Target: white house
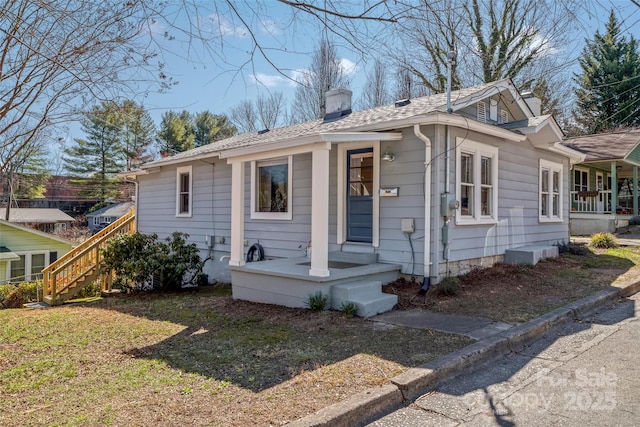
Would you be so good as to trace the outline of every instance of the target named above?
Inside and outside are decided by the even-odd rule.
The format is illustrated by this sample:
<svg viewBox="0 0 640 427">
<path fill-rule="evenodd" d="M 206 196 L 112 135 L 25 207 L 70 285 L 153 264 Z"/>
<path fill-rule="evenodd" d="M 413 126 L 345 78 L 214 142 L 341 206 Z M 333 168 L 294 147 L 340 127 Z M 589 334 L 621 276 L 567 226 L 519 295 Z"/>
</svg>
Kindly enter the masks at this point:
<svg viewBox="0 0 640 427">
<path fill-rule="evenodd" d="M 443 276 L 465 272 L 475 265 L 488 266 L 503 260 L 506 251 L 536 244 L 536 250 L 569 239 L 568 216 L 569 173 L 571 163 L 585 159 L 583 154 L 560 144 L 563 134 L 552 116 L 540 116 L 538 99 L 521 95 L 509 79 L 452 92 L 449 112 L 446 94 L 399 101 L 395 104 L 352 113 L 350 90 L 340 89 L 328 92 L 326 118 L 311 122 L 236 136 L 143 165 L 140 170 L 126 175 L 137 180 L 137 230 L 165 236 L 176 230 L 186 232 L 210 260 L 205 267 L 210 279 L 231 281 L 235 298 L 302 307 L 307 297 L 317 291 L 328 293 L 335 308 L 345 301 L 358 301 L 361 316 L 389 309 L 391 299 L 377 306 L 366 301 L 387 298 L 379 295 L 380 283 L 393 281 L 400 273 L 423 278 L 425 284 L 438 282 Z M 255 258 L 263 251 L 265 261 L 247 263 Z"/>
</svg>

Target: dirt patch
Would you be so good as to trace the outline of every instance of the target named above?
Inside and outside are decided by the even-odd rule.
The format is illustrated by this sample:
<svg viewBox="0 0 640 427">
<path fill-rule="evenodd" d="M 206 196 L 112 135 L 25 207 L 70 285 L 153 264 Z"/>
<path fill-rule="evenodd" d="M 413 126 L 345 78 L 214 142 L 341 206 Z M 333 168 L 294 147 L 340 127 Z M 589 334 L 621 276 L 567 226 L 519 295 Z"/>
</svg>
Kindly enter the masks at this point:
<svg viewBox="0 0 640 427">
<path fill-rule="evenodd" d="M 498 264 L 492 268 L 476 270 L 459 277 L 460 286 L 457 294 L 448 296 L 438 292 L 432 287 L 424 296 L 420 292 L 422 283 L 402 279 L 383 287 L 384 292 L 398 295 L 398 310 L 421 309 L 450 313 L 484 317 L 498 321 L 515 323 L 527 321 L 556 308 L 610 286 L 621 274 L 627 274 L 631 264 L 626 268 L 620 268 L 618 259 L 602 252 L 584 256 L 564 255 L 559 257 L 542 261 L 535 266 Z M 587 268 L 591 264 L 603 264 L 595 268 Z M 605 263 L 612 263 L 611 267 Z"/>
</svg>

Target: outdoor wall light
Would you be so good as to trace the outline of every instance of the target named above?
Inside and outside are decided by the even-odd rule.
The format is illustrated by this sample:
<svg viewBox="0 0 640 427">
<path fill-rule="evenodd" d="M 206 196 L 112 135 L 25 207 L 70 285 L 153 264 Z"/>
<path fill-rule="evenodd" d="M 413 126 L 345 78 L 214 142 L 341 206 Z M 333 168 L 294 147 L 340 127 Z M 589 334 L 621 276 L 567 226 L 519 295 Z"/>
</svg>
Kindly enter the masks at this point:
<svg viewBox="0 0 640 427">
<path fill-rule="evenodd" d="M 395 155 L 391 152 L 390 151 L 390 147 L 387 147 L 386 151 L 384 153 L 381 157 L 381 160 L 386 161 L 393 162 L 395 159 Z"/>
</svg>

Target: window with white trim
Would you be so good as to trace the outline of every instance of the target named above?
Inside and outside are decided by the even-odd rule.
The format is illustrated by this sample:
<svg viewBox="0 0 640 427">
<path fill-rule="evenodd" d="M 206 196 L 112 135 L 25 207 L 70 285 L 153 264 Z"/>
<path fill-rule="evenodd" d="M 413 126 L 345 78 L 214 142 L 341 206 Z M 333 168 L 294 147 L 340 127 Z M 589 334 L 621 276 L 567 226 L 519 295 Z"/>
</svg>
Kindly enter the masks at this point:
<svg viewBox="0 0 640 427">
<path fill-rule="evenodd" d="M 456 160 L 456 178 L 457 198 L 460 203 L 460 208 L 456 212 L 456 222 L 460 224 L 494 223 L 497 219 L 498 167 L 498 148 L 470 141 L 458 142 L 459 147 Z"/>
<path fill-rule="evenodd" d="M 539 220 L 543 222 L 548 221 L 562 221 L 562 176 L 563 164 L 552 162 L 541 159 L 540 164 L 539 191 Z"/>
<path fill-rule="evenodd" d="M 277 219 L 288 220 L 292 219 L 292 156 L 287 156 L 289 157 L 252 162 L 251 181 L 251 218 L 256 219 Z"/>
<path fill-rule="evenodd" d="M 49 253 L 45 252 L 36 252 L 32 253 L 26 253 L 18 254 L 20 258 L 19 260 L 13 260 L 9 261 L 9 267 L 6 274 L 7 274 L 6 279 L 11 280 L 16 282 L 32 280 L 37 280 L 42 278 L 42 270 L 49 264 Z"/>
<path fill-rule="evenodd" d="M 176 217 L 191 217 L 192 215 L 193 190 L 192 185 L 193 180 L 192 175 L 192 165 L 186 166 L 178 167 L 176 173 Z"/>
</svg>

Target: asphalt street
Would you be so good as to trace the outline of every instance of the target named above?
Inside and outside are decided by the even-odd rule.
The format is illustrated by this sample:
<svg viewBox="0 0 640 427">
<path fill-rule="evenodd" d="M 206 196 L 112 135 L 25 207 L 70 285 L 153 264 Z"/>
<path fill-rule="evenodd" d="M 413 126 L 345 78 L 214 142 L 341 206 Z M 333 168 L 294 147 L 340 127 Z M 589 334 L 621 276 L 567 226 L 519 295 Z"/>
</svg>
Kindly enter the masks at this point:
<svg viewBox="0 0 640 427">
<path fill-rule="evenodd" d="M 432 426 L 622 426 L 640 426 L 640 334 L 640 323 L 637 316 L 640 311 L 640 294 L 635 294 L 580 321 L 575 321 L 553 330 L 511 353 L 492 360 L 472 370 L 465 372 L 415 400 L 412 404 L 398 410 L 368 425 L 373 427 Z"/>
</svg>

